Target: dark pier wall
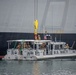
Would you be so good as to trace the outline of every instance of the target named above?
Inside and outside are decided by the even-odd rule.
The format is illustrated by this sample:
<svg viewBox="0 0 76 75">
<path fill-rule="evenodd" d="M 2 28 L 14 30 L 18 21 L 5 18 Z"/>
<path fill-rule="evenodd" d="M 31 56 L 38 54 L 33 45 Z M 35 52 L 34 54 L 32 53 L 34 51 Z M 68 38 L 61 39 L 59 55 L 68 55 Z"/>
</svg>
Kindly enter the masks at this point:
<svg viewBox="0 0 76 75">
<path fill-rule="evenodd" d="M 0 32 L 0 55 L 5 55 L 6 54 L 7 46 L 7 40 L 12 40 L 25 39 L 34 39 L 34 34 L 32 33 L 18 33 L 4 32 Z M 75 41 L 76 41 L 76 40 L 76 34 L 72 34 L 74 33 L 70 34 L 66 33 L 67 34 L 63 33 L 65 34 L 50 34 L 52 37 L 52 41 L 53 39 L 54 41 L 56 36 L 56 40 L 59 41 L 63 41 L 69 44 L 69 46 L 72 46 L 73 42 Z M 43 35 L 45 35 L 40 33 L 41 37 L 41 39 L 43 39 Z M 75 50 L 76 48 L 76 42 L 75 43 L 74 48 Z"/>
</svg>

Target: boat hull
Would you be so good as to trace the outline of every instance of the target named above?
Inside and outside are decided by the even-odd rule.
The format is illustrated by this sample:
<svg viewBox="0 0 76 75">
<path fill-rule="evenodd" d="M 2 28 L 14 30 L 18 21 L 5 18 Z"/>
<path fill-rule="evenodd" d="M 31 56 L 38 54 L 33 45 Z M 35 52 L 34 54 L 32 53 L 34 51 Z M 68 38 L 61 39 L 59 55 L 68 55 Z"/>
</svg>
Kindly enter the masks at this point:
<svg viewBox="0 0 76 75">
<path fill-rule="evenodd" d="M 3 58 L 1 59 L 6 60 L 40 60 L 53 59 L 76 59 L 76 54 L 63 54 L 57 55 L 58 54 L 54 55 L 48 55 L 38 56 L 34 56 L 24 57 L 21 55 L 20 54 L 17 58 L 17 56 L 12 58 L 8 58 L 8 56 L 6 56 Z M 11 57 L 12 57 L 12 56 L 11 55 Z"/>
<path fill-rule="evenodd" d="M 48 59 L 69 59 L 67 58 L 72 59 L 76 59 L 76 54 L 62 54 L 58 55 L 51 55 L 41 56 L 43 57 L 37 56 L 37 58 L 36 56 L 37 60 Z"/>
</svg>

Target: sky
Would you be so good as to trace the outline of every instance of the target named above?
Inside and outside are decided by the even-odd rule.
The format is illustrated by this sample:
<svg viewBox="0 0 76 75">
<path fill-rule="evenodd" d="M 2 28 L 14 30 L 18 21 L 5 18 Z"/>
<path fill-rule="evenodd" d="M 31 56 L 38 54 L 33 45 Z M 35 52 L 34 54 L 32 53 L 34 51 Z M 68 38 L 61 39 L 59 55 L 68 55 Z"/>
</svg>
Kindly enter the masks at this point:
<svg viewBox="0 0 76 75">
<path fill-rule="evenodd" d="M 49 33 L 76 33 L 76 0 L 0 0 L 0 32 L 16 32 L 29 33 L 33 33 L 34 31 L 34 20 L 37 19 L 39 23 L 38 32 L 40 33 L 44 33 L 45 31 L 45 30 Z"/>
</svg>

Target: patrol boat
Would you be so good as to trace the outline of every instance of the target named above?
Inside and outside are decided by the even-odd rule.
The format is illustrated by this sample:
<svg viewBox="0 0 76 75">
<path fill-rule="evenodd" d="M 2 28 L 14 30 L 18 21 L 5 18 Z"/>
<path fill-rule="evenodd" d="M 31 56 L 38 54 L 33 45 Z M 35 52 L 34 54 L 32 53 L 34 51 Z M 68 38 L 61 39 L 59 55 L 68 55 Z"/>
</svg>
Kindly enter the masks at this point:
<svg viewBox="0 0 76 75">
<path fill-rule="evenodd" d="M 76 50 L 70 49 L 68 45 L 67 46 L 66 42 L 57 42 L 49 40 L 8 40 L 7 43 L 8 41 L 8 46 L 7 53 L 4 57 L 3 60 L 36 60 L 49 59 L 62 58 L 60 59 L 65 58 L 71 58 L 76 57 Z"/>
</svg>

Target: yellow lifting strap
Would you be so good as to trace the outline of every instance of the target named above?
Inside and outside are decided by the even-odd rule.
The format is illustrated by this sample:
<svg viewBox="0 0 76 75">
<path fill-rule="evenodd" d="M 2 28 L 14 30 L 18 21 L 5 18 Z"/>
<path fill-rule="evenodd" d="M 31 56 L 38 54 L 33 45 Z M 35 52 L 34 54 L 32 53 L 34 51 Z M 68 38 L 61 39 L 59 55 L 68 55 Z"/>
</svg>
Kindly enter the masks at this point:
<svg viewBox="0 0 76 75">
<path fill-rule="evenodd" d="M 34 29 L 38 29 L 38 20 L 35 20 L 34 23 Z"/>
</svg>

